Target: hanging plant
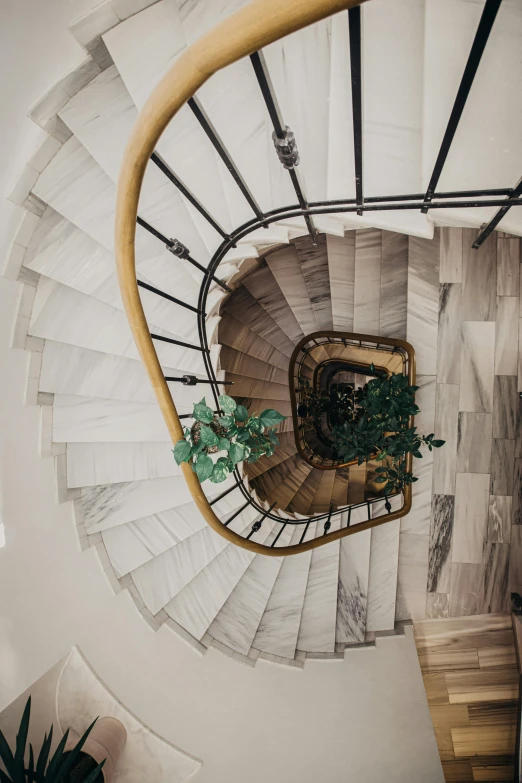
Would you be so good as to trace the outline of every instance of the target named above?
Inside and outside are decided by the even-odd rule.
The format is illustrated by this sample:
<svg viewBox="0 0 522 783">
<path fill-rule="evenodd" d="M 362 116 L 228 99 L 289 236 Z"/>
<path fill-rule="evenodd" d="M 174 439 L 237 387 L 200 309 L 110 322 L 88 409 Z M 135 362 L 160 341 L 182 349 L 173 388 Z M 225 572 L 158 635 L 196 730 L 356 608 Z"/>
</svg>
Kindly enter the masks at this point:
<svg viewBox="0 0 522 783">
<path fill-rule="evenodd" d="M 232 472 L 235 466 L 245 460 L 250 463 L 257 461 L 262 455 L 271 456 L 279 442 L 276 433 L 276 428 L 286 417 L 273 409 L 266 409 L 258 416 L 249 414 L 246 408 L 227 395 L 220 395 L 219 400 L 220 409 L 224 415 L 217 415 L 207 406 L 205 398 L 194 404 L 193 415 L 195 422 L 191 428 L 184 427 L 184 438 L 176 443 L 173 452 L 177 465 L 191 461 L 193 470 L 201 482 L 208 479 L 215 483 L 221 483 Z M 223 454 L 213 461 L 209 454 Z"/>
</svg>

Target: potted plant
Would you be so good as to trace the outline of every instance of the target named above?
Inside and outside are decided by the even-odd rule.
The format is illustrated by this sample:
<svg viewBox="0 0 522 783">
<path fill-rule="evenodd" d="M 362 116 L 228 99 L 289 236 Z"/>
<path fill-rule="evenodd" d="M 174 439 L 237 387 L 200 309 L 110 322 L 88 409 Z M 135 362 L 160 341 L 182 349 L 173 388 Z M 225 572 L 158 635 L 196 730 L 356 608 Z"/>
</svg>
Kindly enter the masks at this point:
<svg viewBox="0 0 522 783">
<path fill-rule="evenodd" d="M 5 772 L 0 769 L 0 783 L 109 783 L 112 777 L 113 768 L 125 744 L 126 738 L 125 727 L 114 718 L 95 719 L 80 738 L 67 730 L 52 755 L 50 754 L 53 736 L 53 725 L 45 735 L 37 759 L 31 743 L 29 747 L 29 758 L 26 758 L 27 743 L 32 699 L 28 697 L 17 733 L 15 750 L 11 750 L 2 732 L 0 730 L 0 759 L 5 767 Z"/>
<path fill-rule="evenodd" d="M 429 450 L 443 446 L 445 441 L 435 439 L 433 433 L 425 436 L 417 433 L 416 427 L 409 427 L 410 418 L 418 413 L 419 409 L 415 402 L 415 393 L 418 387 L 409 385 L 407 377 L 401 374 L 388 374 L 376 371 L 372 364 L 369 371 L 376 376 L 355 392 L 353 405 L 343 424 L 332 428 L 332 439 L 337 456 L 344 462 L 356 461 L 359 465 L 370 459 L 383 462 L 376 470 L 375 484 L 384 484 L 383 490 L 385 495 L 394 494 L 418 479 L 407 469 L 407 455 L 411 454 L 417 458 L 422 458 L 421 446 L 426 445 Z"/>
<path fill-rule="evenodd" d="M 276 425 L 287 418 L 274 409 L 267 409 L 258 415 L 250 415 L 245 407 L 237 404 L 235 400 L 227 395 L 221 395 L 218 400 L 223 415 L 216 414 L 207 406 L 205 398 L 194 404 L 193 415 L 195 422 L 191 428 L 184 427 L 184 438 L 177 442 L 173 451 L 174 457 L 178 465 L 191 461 L 193 470 L 201 482 L 209 478 L 214 484 L 224 481 L 237 464 L 245 460 L 252 464 L 264 455 L 271 456 L 279 442 L 276 433 Z M 214 461 L 209 454 L 223 454 Z"/>
</svg>

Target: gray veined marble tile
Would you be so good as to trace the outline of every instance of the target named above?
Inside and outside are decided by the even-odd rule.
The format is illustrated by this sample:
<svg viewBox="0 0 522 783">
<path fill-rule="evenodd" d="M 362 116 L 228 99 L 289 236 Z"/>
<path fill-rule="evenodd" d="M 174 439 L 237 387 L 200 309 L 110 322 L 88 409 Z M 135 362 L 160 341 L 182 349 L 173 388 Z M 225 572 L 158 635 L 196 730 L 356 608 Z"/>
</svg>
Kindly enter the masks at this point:
<svg viewBox="0 0 522 783">
<path fill-rule="evenodd" d="M 323 233 L 317 237 L 317 247 L 313 246 L 311 238 L 307 236 L 295 238 L 294 242 L 308 292 L 319 330 L 327 330 L 332 328 L 332 304 L 328 264 L 326 237 Z"/>
<path fill-rule="evenodd" d="M 291 659 L 295 654 L 301 616 L 312 555 L 312 550 L 296 555 L 285 557 L 277 578 L 271 593 L 252 644 L 253 648 L 272 654 Z M 295 544 L 299 542 L 302 532 L 299 526 L 294 532 L 291 543 Z M 315 536 L 316 523 L 311 523 L 306 537 L 307 541 Z"/>
<path fill-rule="evenodd" d="M 426 603 L 426 619 L 434 619 L 445 618 L 449 616 L 449 594 L 433 593 L 428 593 Z"/>
<path fill-rule="evenodd" d="M 428 572 L 429 552 L 429 535 L 417 535 L 401 532 L 399 547 L 399 560 L 397 590 L 396 620 L 424 619 L 426 610 L 426 592 Z"/>
<path fill-rule="evenodd" d="M 489 489 L 490 479 L 489 474 L 457 473 L 453 535 L 452 563 L 481 564 L 483 547 L 486 540 L 489 509 Z"/>
<path fill-rule="evenodd" d="M 460 389 L 459 410 L 471 412 L 492 412 L 493 402 L 495 339 L 495 323 L 479 322 L 462 322 L 461 327 L 462 342 L 461 346 Z"/>
<path fill-rule="evenodd" d="M 517 415 L 521 419 L 519 412 L 520 401 L 518 396 L 517 385 L 517 378 L 514 376 L 500 376 L 496 375 L 494 381 L 493 410 L 493 438 L 501 438 L 513 439 L 517 437 Z M 521 445 L 522 443 L 522 438 L 518 437 Z"/>
<path fill-rule="evenodd" d="M 487 541 L 493 543 L 509 543 L 511 535 L 512 515 L 512 496 L 504 496 L 490 495 L 489 502 L 489 511 Z"/>
<path fill-rule="evenodd" d="M 491 460 L 491 486 L 490 490 L 492 495 L 511 495 L 513 491 L 514 457 L 514 440 L 494 439 L 493 444 Z"/>
<path fill-rule="evenodd" d="M 462 228 L 441 227 L 440 241 L 441 245 L 439 279 L 441 283 L 462 283 L 463 246 Z"/>
<path fill-rule="evenodd" d="M 462 320 L 467 321 L 494 321 L 496 312 L 496 238 L 494 234 L 485 241 L 478 250 L 471 249 L 477 232 L 473 229 L 463 229 L 463 270 L 462 293 Z"/>
<path fill-rule="evenodd" d="M 407 321 L 407 339 L 415 348 L 418 374 L 435 375 L 437 371 L 437 347 L 439 292 L 440 232 L 436 228 L 433 241 L 413 237 L 409 237 L 408 284 Z"/>
<path fill-rule="evenodd" d="M 495 375 L 517 375 L 518 367 L 518 335 L 519 301 L 518 297 L 497 297 L 497 304 L 495 343 Z"/>
<path fill-rule="evenodd" d="M 339 550 L 339 565 L 335 643 L 350 643 L 364 641 L 366 625 L 368 594 L 368 581 L 372 530 L 367 530 L 341 539 Z"/>
<path fill-rule="evenodd" d="M 461 341 L 460 332 L 461 310 L 461 296 L 462 288 L 460 283 L 445 283 L 440 285 L 439 294 L 438 348 L 437 363 L 437 379 L 438 383 L 458 384 L 460 377 L 460 359 Z"/>
<path fill-rule="evenodd" d="M 512 508 L 512 519 L 513 525 L 522 525 L 522 459 L 516 457 L 515 461 L 513 481 Z"/>
<path fill-rule="evenodd" d="M 330 235 L 326 236 L 328 259 L 328 266 L 330 281 L 330 287 L 332 295 L 332 307 L 333 329 L 344 331 L 353 331 L 354 295 L 355 263 L 355 231 L 347 232 L 346 237 L 337 237 Z"/>
<path fill-rule="evenodd" d="M 427 589 L 429 593 L 449 593 L 451 582 L 451 555 L 455 498 L 451 495 L 434 495 L 432 499 L 432 511 L 430 535 L 429 560 L 429 565 Z"/>
<path fill-rule="evenodd" d="M 297 644 L 297 649 L 309 652 L 333 652 L 335 647 L 338 585 L 339 557 L 339 541 L 334 541 L 313 550 L 309 576 L 305 595 Z M 339 525 L 339 518 L 332 523 L 331 532 L 335 532 Z"/>
<path fill-rule="evenodd" d="M 80 488 L 90 486 L 102 485 L 178 475 L 180 471 L 172 455 L 172 441 L 154 443 L 105 443 L 101 442 L 89 443 L 80 443 L 68 442 L 67 447 L 67 488 Z"/>
<path fill-rule="evenodd" d="M 356 231 L 355 246 L 355 272 L 354 295 L 354 332 L 373 335 L 379 334 L 380 292 L 382 249 L 382 232 L 377 229 L 366 229 Z"/>
<path fill-rule="evenodd" d="M 265 264 L 242 280 L 244 286 L 285 333 L 292 342 L 297 343 L 304 335 L 298 321 L 272 273 L 269 267 Z"/>
<path fill-rule="evenodd" d="M 489 473 L 491 465 L 492 437 L 492 415 L 488 413 L 471 413 L 464 412 L 459 413 L 458 424 L 457 469 L 459 473 Z"/>
<path fill-rule="evenodd" d="M 509 610 L 509 592 L 508 588 L 509 574 L 509 560 L 510 548 L 509 544 L 497 543 L 486 543 L 484 549 L 484 593 L 481 611 L 486 614 L 504 612 Z"/>
<path fill-rule="evenodd" d="M 451 583 L 449 613 L 449 617 L 455 617 L 468 616 L 482 613 L 483 581 L 483 571 L 482 566 L 476 563 L 469 563 L 453 562 L 451 570 Z"/>
<path fill-rule="evenodd" d="M 519 296 L 520 267 L 521 257 L 521 248 L 520 239 L 507 239 L 497 237 L 497 296 Z"/>
<path fill-rule="evenodd" d="M 439 495 L 452 495 L 455 491 L 455 487 L 457 463 L 457 438 L 459 395 L 459 389 L 458 385 L 437 384 L 436 411 L 434 431 L 437 439 L 445 440 L 445 444 L 442 448 L 434 450 L 433 459 L 433 493 Z"/>
<path fill-rule="evenodd" d="M 379 335 L 400 339 L 406 339 L 407 315 L 408 259 L 409 244 L 408 237 L 404 234 L 382 231 L 382 255 L 380 285 L 380 312 Z"/>
</svg>

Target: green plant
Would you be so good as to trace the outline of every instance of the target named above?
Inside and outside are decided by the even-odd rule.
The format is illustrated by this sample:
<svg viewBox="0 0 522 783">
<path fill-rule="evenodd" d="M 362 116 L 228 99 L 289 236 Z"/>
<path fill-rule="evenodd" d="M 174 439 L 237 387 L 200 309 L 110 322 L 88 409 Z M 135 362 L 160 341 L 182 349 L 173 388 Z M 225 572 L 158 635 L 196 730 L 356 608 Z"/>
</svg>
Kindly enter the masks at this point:
<svg viewBox="0 0 522 783">
<path fill-rule="evenodd" d="M 300 382 L 300 403 L 297 410 L 299 416 L 318 427 L 321 427 L 321 416 L 327 412 L 332 425 L 340 425 L 351 416 L 354 404 L 354 388 L 347 384 L 332 384 L 330 390 L 314 389 L 307 380 Z"/>
<path fill-rule="evenodd" d="M 26 753 L 31 707 L 31 698 L 29 697 L 25 706 L 17 734 L 14 753 L 0 730 L 0 758 L 5 768 L 5 772 L 0 769 L 0 783 L 73 783 L 98 783 L 104 761 L 97 765 L 95 761 L 81 750 L 96 721 L 91 724 L 71 751 L 64 752 L 70 731 L 66 731 L 52 756 L 50 754 L 53 735 L 53 725 L 45 735 L 37 760 L 31 743 L 29 746 L 29 759 L 26 763 Z M 82 767 L 86 770 L 84 775 Z"/>
<path fill-rule="evenodd" d="M 192 468 L 202 482 L 209 478 L 214 484 L 224 481 L 237 464 L 245 460 L 252 464 L 264 455 L 271 456 L 279 442 L 276 433 L 276 426 L 287 417 L 272 409 L 266 409 L 259 415 L 249 415 L 245 407 L 236 403 L 234 399 L 223 394 L 219 399 L 220 408 L 224 415 L 218 416 L 207 406 L 205 398 L 194 405 L 193 414 L 196 423 L 190 428 L 184 427 L 184 438 L 177 442 L 173 451 L 177 465 L 192 460 Z M 226 452 L 214 462 L 208 454 Z"/>
<path fill-rule="evenodd" d="M 354 406 L 350 410 L 350 415 L 342 425 L 333 427 L 332 438 L 337 457 L 344 462 L 356 460 L 359 465 L 371 458 L 384 463 L 376 469 L 375 483 L 384 485 L 384 494 L 394 494 L 418 479 L 407 468 L 407 455 L 411 454 L 417 458 L 422 458 L 421 446 L 425 445 L 430 450 L 443 446 L 445 441 L 435 439 L 433 433 L 426 436 L 417 433 L 416 427 L 409 427 L 410 418 L 418 413 L 419 409 L 415 402 L 415 393 L 418 387 L 409 385 L 407 377 L 401 374 L 376 373 L 372 364 L 369 371 L 377 375 L 354 393 Z"/>
</svg>

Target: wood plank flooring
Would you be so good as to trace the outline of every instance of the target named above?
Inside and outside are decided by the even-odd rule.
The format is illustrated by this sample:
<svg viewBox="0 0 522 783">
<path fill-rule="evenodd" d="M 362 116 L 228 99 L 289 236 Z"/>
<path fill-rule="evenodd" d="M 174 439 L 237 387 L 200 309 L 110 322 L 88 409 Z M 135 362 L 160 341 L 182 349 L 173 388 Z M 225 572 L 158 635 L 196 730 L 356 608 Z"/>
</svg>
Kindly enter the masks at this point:
<svg viewBox="0 0 522 783">
<path fill-rule="evenodd" d="M 514 760 L 519 678 L 511 616 L 507 613 L 420 621 L 414 624 L 415 640 L 436 739 L 446 781 L 461 781 L 465 783 L 501 781 L 512 781 Z"/>
</svg>

